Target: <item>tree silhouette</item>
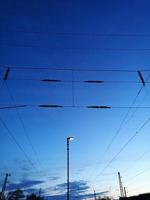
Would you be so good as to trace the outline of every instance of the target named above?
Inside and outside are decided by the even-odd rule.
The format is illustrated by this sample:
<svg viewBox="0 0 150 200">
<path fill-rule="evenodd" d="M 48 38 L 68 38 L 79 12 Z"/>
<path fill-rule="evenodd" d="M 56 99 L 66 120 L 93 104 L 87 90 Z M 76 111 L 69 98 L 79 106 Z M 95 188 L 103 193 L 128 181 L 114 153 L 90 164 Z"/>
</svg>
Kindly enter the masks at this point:
<svg viewBox="0 0 150 200">
<path fill-rule="evenodd" d="M 23 193 L 23 191 L 19 189 L 16 190 L 8 193 L 7 199 L 10 200 L 20 200 L 24 198 L 25 196 Z"/>
<path fill-rule="evenodd" d="M 35 196 L 37 195 L 33 193 L 32 194 L 27 196 L 26 200 L 43 200 L 43 198 L 39 196 Z"/>
</svg>

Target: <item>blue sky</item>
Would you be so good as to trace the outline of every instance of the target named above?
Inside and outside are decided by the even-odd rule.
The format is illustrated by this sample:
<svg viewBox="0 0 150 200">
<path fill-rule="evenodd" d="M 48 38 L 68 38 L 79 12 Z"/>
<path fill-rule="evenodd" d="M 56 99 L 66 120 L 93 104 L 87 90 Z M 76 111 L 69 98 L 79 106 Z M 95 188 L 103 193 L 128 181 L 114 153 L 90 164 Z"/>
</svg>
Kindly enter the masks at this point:
<svg viewBox="0 0 150 200">
<path fill-rule="evenodd" d="M 107 195 L 115 197 L 119 197 L 119 190 L 117 172 L 120 171 L 123 179 L 123 183 L 130 195 L 149 192 L 150 186 L 148 182 L 150 174 L 150 164 L 149 131 L 150 125 L 149 121 L 142 127 L 149 118 L 149 108 L 128 109 L 131 105 L 135 107 L 150 107 L 149 82 L 143 87 L 137 71 L 140 70 L 144 79 L 149 81 L 150 58 L 150 39 L 149 12 L 150 4 L 148 0 L 128 0 L 124 1 L 116 0 L 80 0 L 70 0 L 16 1 L 5 0 L 0 2 L 0 53 L 1 95 L 0 104 L 18 104 L 33 105 L 25 108 L 0 110 L 0 130 L 1 138 L 0 142 L 1 150 L 0 158 L 1 162 L 0 171 L 1 184 L 6 172 L 11 173 L 7 190 L 19 187 L 27 191 L 37 191 L 42 188 L 43 195 L 58 199 L 64 199 L 66 194 L 66 137 L 71 134 L 76 139 L 70 143 L 71 156 L 70 160 L 72 200 L 76 196 L 81 199 L 90 198 L 94 188 L 98 195 Z M 63 108 L 53 108 L 46 109 L 35 106 L 42 104 L 63 105 Z M 98 105 L 112 106 L 112 109 L 90 109 L 85 106 Z M 54 83 L 42 82 L 41 79 L 50 79 L 61 80 L 61 82 Z M 105 82 L 97 84 L 84 83 L 88 80 L 100 80 Z M 2 80 L 8 66 L 10 71 L 7 81 Z M 10 135 L 10 131 L 25 153 L 20 150 Z M 108 149 L 108 146 L 116 134 L 117 135 Z M 124 124 L 119 127 L 124 118 Z M 99 70 L 111 70 L 109 71 L 97 71 Z"/>
</svg>

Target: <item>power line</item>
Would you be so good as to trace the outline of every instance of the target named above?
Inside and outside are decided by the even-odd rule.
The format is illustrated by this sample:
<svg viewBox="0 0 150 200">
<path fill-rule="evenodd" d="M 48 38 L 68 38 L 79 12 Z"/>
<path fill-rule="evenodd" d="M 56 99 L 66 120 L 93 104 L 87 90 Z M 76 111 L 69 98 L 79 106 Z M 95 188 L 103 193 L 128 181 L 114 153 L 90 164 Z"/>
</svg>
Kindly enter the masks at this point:
<svg viewBox="0 0 150 200">
<path fill-rule="evenodd" d="M 107 83 L 105 84 L 109 83 L 107 84 L 111 83 L 120 84 L 120 83 L 125 84 L 141 84 L 141 82 L 139 81 L 134 81 L 118 80 L 120 81 L 116 80 L 104 80 L 106 81 L 98 80 L 91 80 L 75 81 L 76 80 L 73 81 L 74 83 L 78 83 L 93 84 L 100 84 Z M 54 83 L 71 83 L 73 82 L 71 81 L 54 79 L 43 79 L 27 78 L 8 78 L 7 82 L 8 81 L 35 81 L 49 83 L 47 84 Z M 149 81 L 145 82 L 145 83 L 149 84 L 150 82 Z"/>
<path fill-rule="evenodd" d="M 119 126 L 119 127 L 113 137 L 108 145 L 105 150 L 102 156 L 102 157 L 105 156 L 108 151 L 116 138 L 120 132 L 124 125 L 126 125 L 132 117 L 130 117 L 127 121 L 126 120 L 130 112 L 131 108 L 132 108 L 136 101 L 144 86 L 143 84 L 142 86 L 135 97 L 133 101 L 129 107 L 126 114 L 125 115 Z M 114 162 L 112 161 L 122 152 L 118 152 L 120 153 L 116 155 L 116 157 L 112 157 L 114 158 L 109 162 L 108 161 L 108 165 L 107 166 L 106 164 L 106 168 L 112 163 L 110 162 Z M 135 113 L 140 107 L 136 107 L 136 109 L 135 107 L 136 111 L 134 111 L 134 115 Z M 150 75 L 149 75 L 146 80 L 147 81 L 149 79 Z M 122 151 L 125 147 L 121 150 Z M 102 171 L 101 174 L 103 171 L 102 169 Z M 126 123 L 124 122 L 126 121 Z M 132 115 L 133 117 L 133 114 Z"/>
<path fill-rule="evenodd" d="M 6 130 L 8 134 L 10 137 L 18 147 L 20 150 L 24 155 L 26 159 L 29 163 L 31 166 L 36 167 L 34 165 L 27 154 L 26 153 L 22 146 L 21 147 L 21 143 L 20 145 L 19 143 L 16 139 L 12 132 L 10 130 L 7 125 L 0 116 L 0 121 L 3 126 Z"/>
<path fill-rule="evenodd" d="M 1 28 L 1 34 L 2 32 L 9 33 L 22 33 L 29 34 L 27 33 L 31 34 L 44 35 L 65 36 L 79 36 L 96 37 L 150 37 L 150 33 L 145 34 L 129 33 L 100 33 L 90 32 L 92 33 L 86 32 L 62 32 L 46 31 L 35 31 L 22 29 L 20 30 L 12 30 L 4 29 L 2 30 Z"/>
<path fill-rule="evenodd" d="M 128 122 L 129 122 L 129 120 L 125 123 L 126 120 L 129 114 L 131 109 L 135 103 L 142 90 L 144 86 L 142 86 L 137 93 L 134 99 L 133 100 L 133 101 L 129 107 L 126 114 L 125 115 L 119 126 L 119 127 L 113 137 L 110 142 L 106 148 L 106 149 L 103 155 L 104 156 L 110 148 L 116 138 L 119 134 L 124 125 Z M 146 80 L 147 81 L 149 79 L 150 75 L 149 75 Z M 135 108 L 137 109 L 141 107 L 139 107 L 139 106 Z"/>
<path fill-rule="evenodd" d="M 30 164 L 30 165 L 34 166 L 30 159 L 26 153 L 23 148 L 16 139 L 12 132 L 10 130 L 7 125 L 0 116 L 0 121 L 3 126 L 7 131 L 7 133 L 8 133 L 10 137 L 18 147 L 22 153 L 23 153 L 27 160 Z M 4 84 L 5 81 L 3 79 L 0 87 L 0 90 Z M 22 107 L 24 107 L 23 104 Z"/>
<path fill-rule="evenodd" d="M 147 168 L 143 170 L 144 169 L 140 170 L 140 172 L 138 174 L 134 175 L 131 179 L 135 178 L 140 175 L 144 173 L 149 170 L 150 170 L 150 166 L 149 168 Z M 150 149 L 148 150 L 143 153 L 142 152 L 142 156 L 141 154 L 140 157 L 134 161 L 135 163 L 143 158 L 146 154 L 150 153 Z M 144 87 L 147 95 L 149 98 L 149 92 L 146 87 L 147 86 Z M 126 167 L 126 169 L 125 172 L 127 169 Z M 133 165 L 132 164 L 132 166 L 133 166 Z"/>
<path fill-rule="evenodd" d="M 140 170 L 140 172 L 133 176 L 129 179 L 130 181 L 134 179 L 140 175 L 150 170 L 150 167 L 148 167 L 148 168 Z"/>
<path fill-rule="evenodd" d="M 62 67 L 52 66 L 33 66 L 29 65 L 23 66 L 17 65 L 19 66 L 15 65 L 12 65 L 14 66 L 9 66 L 9 67 L 12 71 L 13 69 L 16 70 L 43 70 L 60 71 L 72 71 L 72 69 L 75 73 L 76 71 L 91 72 L 112 72 L 116 73 L 114 72 L 130 73 L 137 73 L 138 71 L 139 70 L 123 69 L 106 69 L 106 67 L 109 68 L 115 67 L 113 66 L 100 66 L 104 68 L 99 69 L 101 68 L 94 68 L 94 66 L 90 66 L 90 68 L 86 68 L 76 67 L 77 68 L 67 67 L 69 68 L 65 67 L 61 66 Z M 140 69 L 141 72 L 149 72 L 150 70 L 150 69 Z M 8 67 L 7 65 L 1 64 L 0 65 L 1 67 L 7 69 Z"/>
<path fill-rule="evenodd" d="M 115 140 L 119 134 L 121 130 L 124 126 L 124 125 L 128 123 L 127 122 L 129 122 L 129 120 L 127 121 L 126 120 L 128 116 L 130 112 L 130 111 L 133 107 L 133 105 L 134 105 L 143 87 L 144 86 L 142 86 L 136 95 L 132 103 L 131 104 L 127 109 L 128 109 L 120 124 L 118 129 L 116 131 L 109 143 L 106 147 L 106 148 L 101 157 L 104 157 L 112 145 Z M 137 109 L 141 107 L 137 107 L 135 108 L 135 107 L 133 108 Z M 99 160 L 98 163 L 100 162 Z M 126 121 L 126 123 L 124 122 Z M 95 172 L 95 169 L 94 170 Z"/>
<path fill-rule="evenodd" d="M 50 49 L 54 51 L 55 50 L 63 50 L 61 49 L 68 51 L 97 51 L 108 52 L 106 51 L 113 52 L 148 52 L 148 53 L 150 52 L 150 48 L 107 48 L 91 47 L 64 47 L 60 46 L 44 45 L 39 45 L 25 44 L 9 43 L 0 43 L 0 46 L 5 46 L 21 48 L 43 48 Z"/>
<path fill-rule="evenodd" d="M 128 140 L 122 147 L 113 157 L 103 169 L 98 175 L 98 176 L 104 172 L 110 165 L 120 154 L 132 140 L 140 133 L 143 128 L 147 125 L 150 120 L 150 118 L 148 118 L 136 132 L 131 136 Z"/>
<path fill-rule="evenodd" d="M 132 168 L 135 163 L 136 165 L 137 161 L 140 161 L 146 154 L 150 153 L 150 149 L 146 150 L 148 151 L 144 151 L 144 153 L 143 153 L 139 156 L 140 157 L 136 159 L 132 165 L 131 164 L 127 167 L 126 168 L 124 171 L 125 172 L 130 168 Z M 149 98 L 149 92 L 146 87 L 146 84 L 145 87 L 144 87 L 146 91 L 146 96 L 144 96 L 144 99 L 147 95 Z M 134 114 L 136 111 L 135 109 Z M 133 115 L 133 114 L 132 113 L 132 115 Z"/>
<path fill-rule="evenodd" d="M 130 165 L 127 167 L 126 168 L 124 171 L 125 172 L 131 168 L 133 167 L 133 165 L 137 164 L 137 162 L 141 160 L 145 155 L 150 153 L 150 149 L 149 149 L 145 151 L 135 160 L 134 161 L 131 166 L 131 162 Z"/>
<path fill-rule="evenodd" d="M 0 106 L 1 106 L 0 109 L 19 108 L 28 108 L 32 107 L 39 108 L 81 108 L 98 109 L 130 109 L 128 108 L 133 109 L 150 109 L 150 106 L 131 106 L 133 107 L 129 106 L 113 106 L 97 105 L 68 105 L 52 104 L 5 104 L 1 103 Z"/>
<path fill-rule="evenodd" d="M 15 106 L 6 106 L 0 107 L 0 109 L 12 109 L 15 108 L 13 109 L 18 108 L 22 108 L 27 106 L 25 105 L 17 105 Z"/>
<path fill-rule="evenodd" d="M 137 99 L 143 88 L 143 86 L 142 86 L 135 97 L 133 101 L 129 107 L 126 114 L 125 115 L 119 126 L 119 127 L 111 140 L 106 149 L 104 153 L 105 155 L 106 153 L 110 148 L 116 138 L 119 134 L 124 125 L 125 121 L 127 118 L 129 114 L 131 109 L 135 103 Z M 138 108 L 140 107 L 136 107 L 134 108 Z"/>
<path fill-rule="evenodd" d="M 28 133 L 27 132 L 24 122 L 22 119 L 22 118 L 18 110 L 18 106 L 16 105 L 15 100 L 12 94 L 6 81 L 5 80 L 5 84 L 8 91 L 10 97 L 12 101 L 16 107 L 16 109 L 15 109 L 19 120 L 21 124 L 24 131 L 26 137 L 31 148 L 33 152 L 36 157 L 36 159 L 38 162 L 41 167 L 41 164 L 38 157 L 37 152 L 36 152 L 34 147 L 32 143 Z M 23 107 L 26 107 L 24 104 Z"/>
</svg>

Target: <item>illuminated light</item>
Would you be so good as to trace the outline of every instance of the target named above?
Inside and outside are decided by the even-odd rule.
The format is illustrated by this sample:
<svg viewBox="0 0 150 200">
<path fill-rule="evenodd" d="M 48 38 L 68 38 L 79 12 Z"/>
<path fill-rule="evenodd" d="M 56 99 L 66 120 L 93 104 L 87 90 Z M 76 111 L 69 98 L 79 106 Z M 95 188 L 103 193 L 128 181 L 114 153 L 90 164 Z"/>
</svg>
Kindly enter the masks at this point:
<svg viewBox="0 0 150 200">
<path fill-rule="evenodd" d="M 66 140 L 70 141 L 74 140 L 74 137 L 71 136 L 66 138 L 68 139 Z"/>
</svg>

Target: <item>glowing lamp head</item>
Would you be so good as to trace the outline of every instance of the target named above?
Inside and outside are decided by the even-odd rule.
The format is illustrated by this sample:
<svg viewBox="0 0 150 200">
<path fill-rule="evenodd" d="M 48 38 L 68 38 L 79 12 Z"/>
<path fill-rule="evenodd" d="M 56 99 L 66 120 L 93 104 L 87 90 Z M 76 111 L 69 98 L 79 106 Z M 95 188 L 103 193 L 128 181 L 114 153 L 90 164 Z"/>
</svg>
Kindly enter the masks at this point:
<svg viewBox="0 0 150 200">
<path fill-rule="evenodd" d="M 68 139 L 66 140 L 70 141 L 74 140 L 74 137 L 71 136 L 66 138 Z"/>
</svg>

